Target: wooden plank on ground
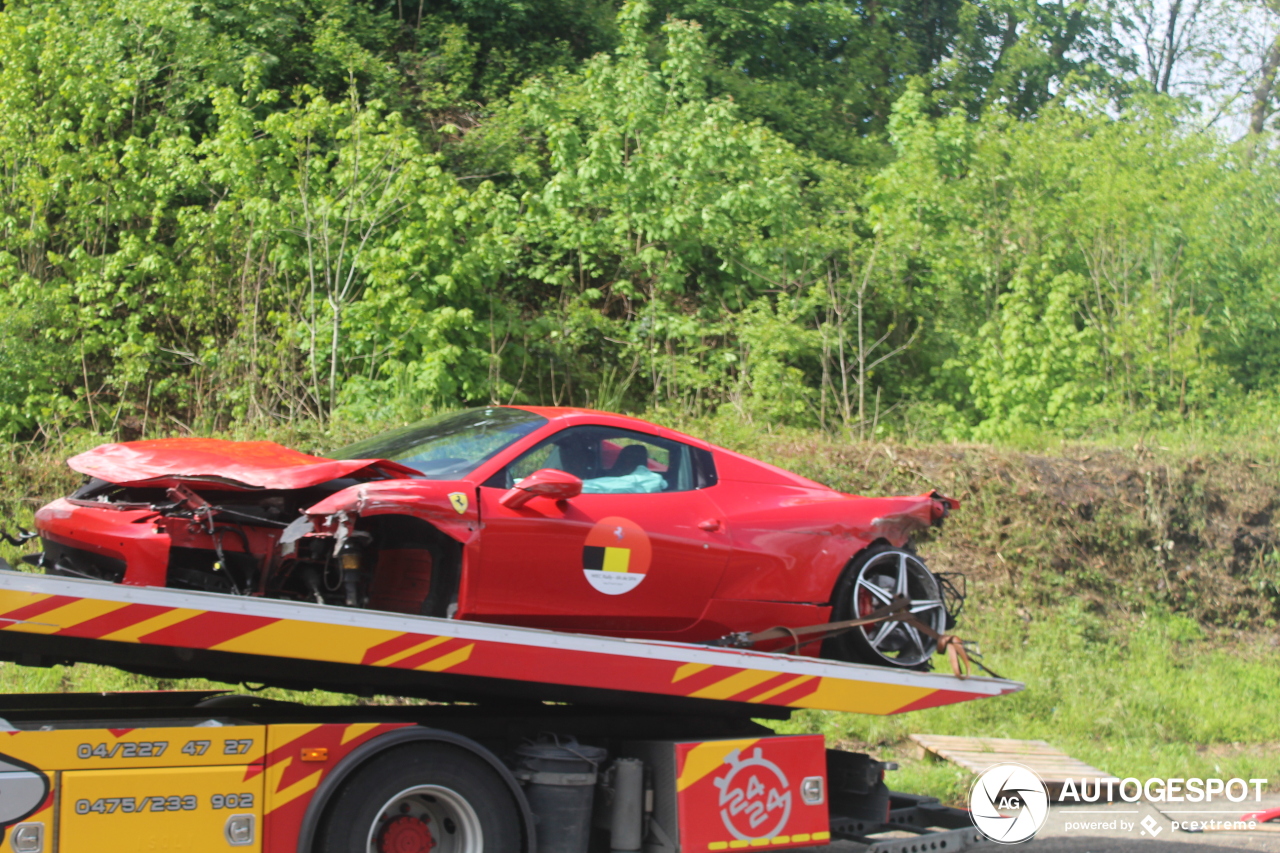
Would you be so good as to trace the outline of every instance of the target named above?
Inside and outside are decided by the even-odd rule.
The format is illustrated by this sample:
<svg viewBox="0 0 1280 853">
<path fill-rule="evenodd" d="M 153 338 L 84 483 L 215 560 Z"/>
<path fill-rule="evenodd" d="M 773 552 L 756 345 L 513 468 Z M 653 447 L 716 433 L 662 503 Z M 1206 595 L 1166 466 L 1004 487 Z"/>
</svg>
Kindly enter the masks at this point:
<svg viewBox="0 0 1280 853">
<path fill-rule="evenodd" d="M 1075 780 L 1078 787 L 1083 779 L 1089 784 L 1081 795 L 1097 802 L 1094 791 L 1095 779 L 1101 784 L 1100 799 L 1106 800 L 1106 783 L 1110 781 L 1117 786 L 1120 779 L 1067 755 L 1044 741 L 917 734 L 911 734 L 910 738 L 918 747 L 922 757 L 931 756 L 953 762 L 977 775 L 991 766 L 1005 762 L 1021 764 L 1033 770 L 1045 783 L 1052 798 L 1057 800 L 1067 778 Z M 1119 795 L 1113 790 L 1113 798 Z"/>
</svg>

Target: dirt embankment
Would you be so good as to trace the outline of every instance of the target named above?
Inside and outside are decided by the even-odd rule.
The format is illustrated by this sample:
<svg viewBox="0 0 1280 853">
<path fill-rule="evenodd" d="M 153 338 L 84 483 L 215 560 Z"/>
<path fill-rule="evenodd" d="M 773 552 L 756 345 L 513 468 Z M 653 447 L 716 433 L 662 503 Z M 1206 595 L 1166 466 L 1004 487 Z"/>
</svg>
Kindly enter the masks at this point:
<svg viewBox="0 0 1280 853">
<path fill-rule="evenodd" d="M 964 501 L 942 532 L 919 544 L 935 569 L 965 572 L 978 601 L 1008 593 L 1029 609 L 1077 597 L 1097 612 L 1138 611 L 1155 603 L 1185 613 L 1207 627 L 1260 629 L 1275 638 L 1280 615 L 1280 538 L 1275 527 L 1280 508 L 1280 450 L 1270 454 L 1250 445 L 1178 450 L 1139 446 L 1124 449 L 1066 445 L 1052 452 L 1030 453 L 978 445 L 900 445 L 892 443 L 839 443 L 816 437 L 786 438 L 738 431 L 726 444 L 846 491 L 868 495 L 918 493 L 935 487 Z M 73 446 L 40 448 L 12 444 L 0 452 L 0 526 L 30 525 L 34 508 L 73 489 L 80 477 L 65 467 L 65 458 L 97 442 L 84 436 Z M 0 543 L 0 556 L 15 561 L 22 550 Z"/>
<path fill-rule="evenodd" d="M 964 501 L 943 532 L 921 545 L 936 569 L 966 572 L 973 589 L 1012 593 L 1031 607 L 1077 597 L 1097 611 L 1132 611 L 1158 604 L 1186 614 L 1207 627 L 1262 629 L 1273 635 L 1280 612 L 1280 540 L 1275 524 L 1280 501 L 1280 463 L 1239 450 L 1179 451 L 1141 446 L 1125 449 L 1066 446 L 1056 453 L 1029 453 L 975 445 L 837 445 L 825 443 L 779 442 L 758 451 L 786 466 L 844 490 L 865 494 L 905 493 L 937 488 Z"/>
</svg>

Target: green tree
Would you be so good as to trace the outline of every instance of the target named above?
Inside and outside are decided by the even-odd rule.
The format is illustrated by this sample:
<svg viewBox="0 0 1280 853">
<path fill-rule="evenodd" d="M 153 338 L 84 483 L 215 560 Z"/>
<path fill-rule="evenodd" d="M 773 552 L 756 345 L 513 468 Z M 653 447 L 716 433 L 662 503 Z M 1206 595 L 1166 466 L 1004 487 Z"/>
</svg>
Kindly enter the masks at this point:
<svg viewBox="0 0 1280 853">
<path fill-rule="evenodd" d="M 657 67 L 647 58 L 644 25 L 651 10 L 642 3 L 630 3 L 622 11 L 622 44 L 616 54 L 595 56 L 578 74 L 553 76 L 530 83 L 494 121 L 496 133 L 513 124 L 532 144 L 512 157 L 512 170 L 521 175 L 521 211 L 513 236 L 518 242 L 519 264 L 503 281 L 509 295 L 523 303 L 522 317 L 543 311 L 555 319 L 541 342 L 539 327 L 512 328 L 518 345 L 503 359 L 512 367 L 503 380 L 529 375 L 530 356 L 545 342 L 548 358 L 533 358 L 547 369 L 537 379 L 553 399 L 568 400 L 593 370 L 570 352 L 584 351 L 619 364 L 635 364 L 635 374 L 648 376 L 651 399 L 696 397 L 704 391 L 707 377 L 721 375 L 730 364 L 721 358 L 711 372 L 692 368 L 693 377 L 674 365 L 685 353 L 706 352 L 723 312 L 742 309 L 768 286 L 758 271 L 776 269 L 786 249 L 781 237 L 804 219 L 801 195 L 804 161 L 791 145 L 759 125 L 743 121 L 728 98 L 708 98 L 705 85 L 708 56 L 699 27 L 675 20 L 664 25 L 664 59 Z M 686 325 L 679 314 L 697 314 L 701 321 Z M 559 361 L 560 378 L 552 382 L 551 369 Z"/>
</svg>

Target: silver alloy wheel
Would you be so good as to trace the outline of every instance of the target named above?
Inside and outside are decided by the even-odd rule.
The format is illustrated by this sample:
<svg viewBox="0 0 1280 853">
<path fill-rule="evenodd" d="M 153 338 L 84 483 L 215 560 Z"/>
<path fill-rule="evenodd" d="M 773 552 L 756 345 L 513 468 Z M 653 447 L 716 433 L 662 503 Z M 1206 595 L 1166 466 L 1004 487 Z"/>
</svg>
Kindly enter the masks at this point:
<svg viewBox="0 0 1280 853">
<path fill-rule="evenodd" d="M 452 789 L 437 785 L 420 785 L 403 790 L 394 796 L 379 810 L 377 819 L 371 827 L 367 841 L 367 853 L 396 853 L 381 846 L 380 837 L 384 829 L 395 819 L 407 817 L 421 821 L 426 825 L 434 842 L 431 853 L 484 853 L 483 831 L 478 815 L 468 800 Z"/>
<path fill-rule="evenodd" d="M 902 594 L 909 599 L 911 613 L 921 622 L 942 635 L 946 626 L 946 610 L 938 581 L 919 558 L 904 550 L 892 549 L 875 555 L 860 569 L 853 591 L 853 611 L 859 619 Z M 886 662 L 899 667 L 916 666 L 928 660 L 937 648 L 936 640 L 924 635 L 915 627 L 902 622 L 889 621 L 860 627 L 868 647 Z"/>
</svg>

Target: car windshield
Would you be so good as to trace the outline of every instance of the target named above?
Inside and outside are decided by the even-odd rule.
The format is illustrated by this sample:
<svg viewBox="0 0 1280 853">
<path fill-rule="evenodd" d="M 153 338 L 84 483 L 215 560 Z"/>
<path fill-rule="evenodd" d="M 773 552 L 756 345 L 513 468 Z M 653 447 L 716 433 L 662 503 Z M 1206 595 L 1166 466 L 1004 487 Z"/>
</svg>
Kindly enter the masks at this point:
<svg viewBox="0 0 1280 853">
<path fill-rule="evenodd" d="M 520 409 L 503 407 L 489 407 L 445 415 L 387 432 L 328 453 L 330 459 L 388 459 L 417 470 L 425 479 L 455 479 L 465 476 L 494 455 L 548 422 L 546 418 Z"/>
</svg>

